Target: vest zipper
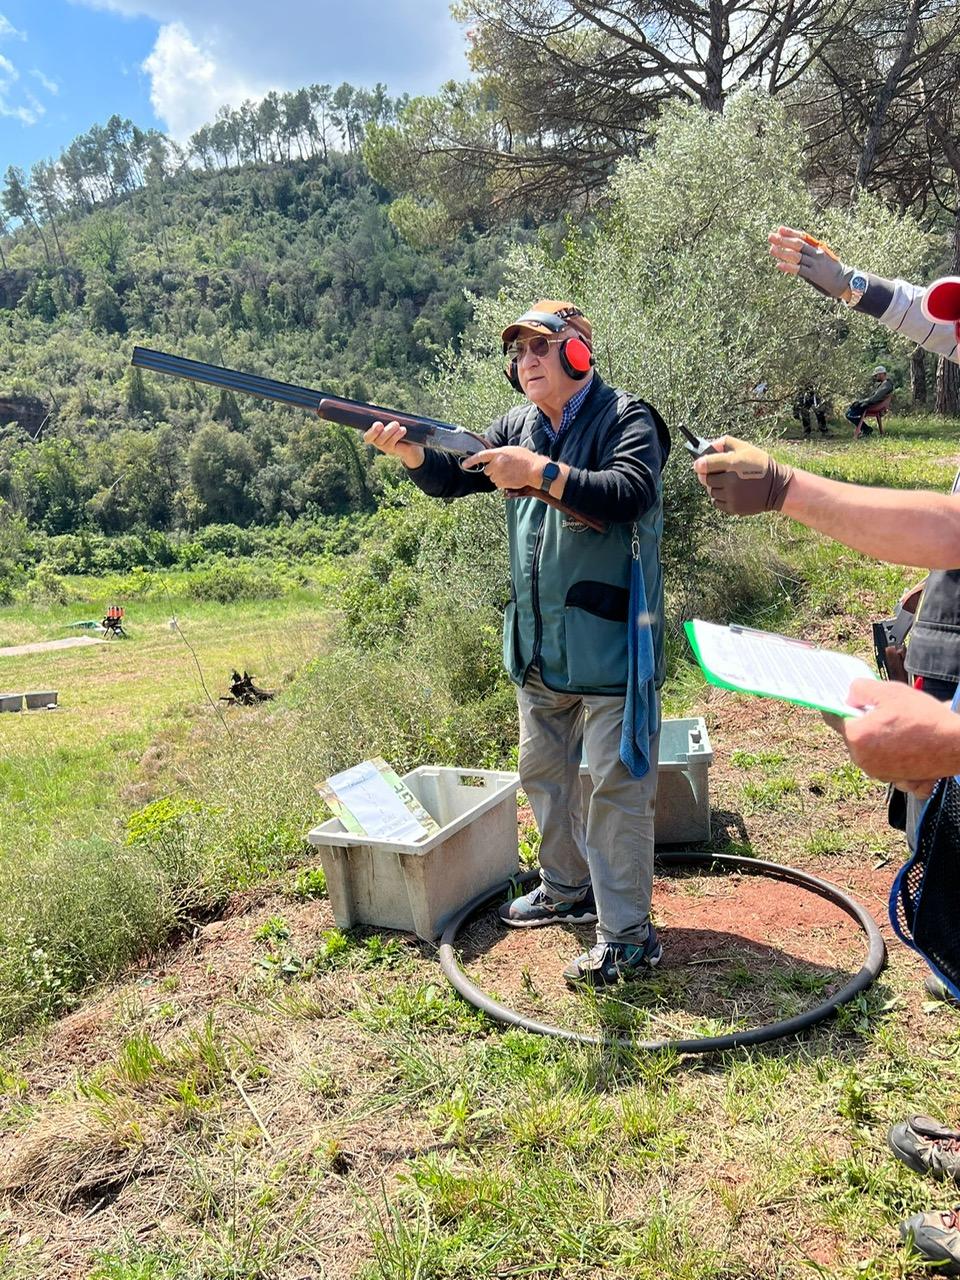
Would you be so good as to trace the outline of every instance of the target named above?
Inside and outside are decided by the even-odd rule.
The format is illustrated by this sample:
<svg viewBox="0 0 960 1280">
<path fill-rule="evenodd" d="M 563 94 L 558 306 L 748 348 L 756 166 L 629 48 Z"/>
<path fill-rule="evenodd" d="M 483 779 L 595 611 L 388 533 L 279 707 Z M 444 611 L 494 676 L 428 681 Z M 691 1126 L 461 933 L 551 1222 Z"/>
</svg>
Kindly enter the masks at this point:
<svg viewBox="0 0 960 1280">
<path fill-rule="evenodd" d="M 535 628 L 533 648 L 531 660 L 524 674 L 524 680 L 531 669 L 539 663 L 542 641 L 543 625 L 539 602 L 539 573 L 543 539 L 543 533 L 546 516 L 546 511 L 541 519 L 534 546 L 531 570 L 531 600 L 534 614 Z"/>
</svg>

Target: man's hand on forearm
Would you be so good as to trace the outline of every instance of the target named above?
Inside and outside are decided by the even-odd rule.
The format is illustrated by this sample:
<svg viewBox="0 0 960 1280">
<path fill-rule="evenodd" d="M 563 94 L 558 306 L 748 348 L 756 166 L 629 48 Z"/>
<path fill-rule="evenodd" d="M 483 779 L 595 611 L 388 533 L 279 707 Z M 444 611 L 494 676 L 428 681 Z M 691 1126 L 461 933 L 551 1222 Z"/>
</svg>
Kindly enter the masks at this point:
<svg viewBox="0 0 960 1280">
<path fill-rule="evenodd" d="M 700 481 L 708 491 L 715 506 L 729 514 L 750 515 L 782 508 L 794 473 L 792 468 L 778 463 L 766 452 L 747 442 L 731 436 L 724 436 L 716 443 L 722 447 L 722 452 L 708 454 L 696 460 L 694 467 Z"/>
<path fill-rule="evenodd" d="M 849 705 L 865 710 L 865 715 L 839 720 L 836 726 L 844 739 L 851 758 L 864 772 L 883 781 L 896 783 L 901 789 L 927 795 L 936 779 L 960 772 L 960 717 L 951 711 L 948 705 L 905 684 L 861 679 L 853 682 L 848 695 Z"/>
<path fill-rule="evenodd" d="M 403 442 L 407 429 L 394 421 L 389 423 L 375 422 L 363 435 L 364 442 L 391 456 L 397 456 L 407 469 L 417 469 L 422 466 L 425 460 L 425 449 L 420 445 Z"/>
<path fill-rule="evenodd" d="M 541 489 L 544 467 L 551 459 L 520 446 L 503 446 L 482 451 L 463 461 L 463 468 L 470 470 L 482 467 L 489 480 L 500 490 Z M 562 497 L 569 468 L 567 464 L 560 463 L 559 473 L 550 486 L 550 495 L 558 499 Z"/>
</svg>

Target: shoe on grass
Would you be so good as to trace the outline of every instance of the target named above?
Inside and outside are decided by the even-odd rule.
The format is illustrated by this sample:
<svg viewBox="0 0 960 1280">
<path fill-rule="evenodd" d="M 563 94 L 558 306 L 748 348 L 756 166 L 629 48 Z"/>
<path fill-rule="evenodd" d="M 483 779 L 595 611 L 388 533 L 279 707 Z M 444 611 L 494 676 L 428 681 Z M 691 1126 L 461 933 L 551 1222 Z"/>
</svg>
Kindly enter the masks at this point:
<svg viewBox="0 0 960 1280">
<path fill-rule="evenodd" d="M 939 1263 L 936 1274 L 960 1275 L 960 1207 L 949 1211 L 920 1213 L 914 1215 L 900 1224 L 901 1238 L 912 1243 L 914 1249 L 926 1259 Z"/>
<path fill-rule="evenodd" d="M 520 928 L 530 928 L 562 923 L 577 925 L 594 924 L 598 919 L 596 905 L 592 887 L 588 887 L 585 896 L 578 901 L 573 902 L 554 900 L 541 883 L 530 892 L 500 906 L 498 914 L 502 922 L 511 927 Z"/>
<path fill-rule="evenodd" d="M 892 1126 L 888 1134 L 888 1145 L 895 1156 L 915 1172 L 933 1176 L 936 1180 L 950 1179 L 960 1184 L 960 1133 L 927 1116 L 914 1115 Z"/>
<path fill-rule="evenodd" d="M 646 941 L 641 944 L 599 942 L 584 955 L 580 956 L 564 969 L 563 976 L 569 984 L 598 988 L 614 985 L 623 980 L 642 976 L 658 965 L 662 957 L 663 950 L 653 925 L 649 924 Z"/>
</svg>

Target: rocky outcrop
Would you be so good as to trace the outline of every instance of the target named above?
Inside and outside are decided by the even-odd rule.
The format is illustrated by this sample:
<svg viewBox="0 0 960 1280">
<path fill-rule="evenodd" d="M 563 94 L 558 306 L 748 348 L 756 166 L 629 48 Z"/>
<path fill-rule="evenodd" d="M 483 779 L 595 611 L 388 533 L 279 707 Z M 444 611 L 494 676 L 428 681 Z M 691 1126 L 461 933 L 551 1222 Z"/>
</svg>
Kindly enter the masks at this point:
<svg viewBox="0 0 960 1280">
<path fill-rule="evenodd" d="M 49 412 L 48 407 L 40 400 L 34 397 L 6 395 L 0 393 L 0 426 L 15 422 L 32 437 L 36 438 Z"/>
</svg>

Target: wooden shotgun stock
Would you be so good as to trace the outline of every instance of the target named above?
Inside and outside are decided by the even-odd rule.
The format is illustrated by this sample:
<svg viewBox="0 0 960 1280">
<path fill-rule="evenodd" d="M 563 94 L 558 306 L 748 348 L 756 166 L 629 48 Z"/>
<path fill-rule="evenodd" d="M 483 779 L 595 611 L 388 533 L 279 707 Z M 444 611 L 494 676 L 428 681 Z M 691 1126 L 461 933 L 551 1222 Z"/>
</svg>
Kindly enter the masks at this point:
<svg viewBox="0 0 960 1280">
<path fill-rule="evenodd" d="M 385 411 L 372 406 L 360 406 L 331 397 L 323 397 L 317 411 L 321 418 L 358 428 L 365 431 L 377 421 L 395 421 L 406 428 L 406 441 L 426 447 L 438 447 L 436 432 L 424 428 L 423 421 L 416 416 L 400 412 L 388 411 L 390 417 L 385 417 Z M 545 491 L 526 486 L 520 489 L 509 489 L 504 491 L 508 498 L 533 497 L 569 515 L 581 523 L 599 532 L 604 532 L 607 527 L 604 523 L 574 510 Z M 438 446 L 463 457 L 468 457 L 489 447 L 482 437 L 462 429 L 450 428 L 458 436 L 457 449 L 442 441 Z"/>
</svg>

